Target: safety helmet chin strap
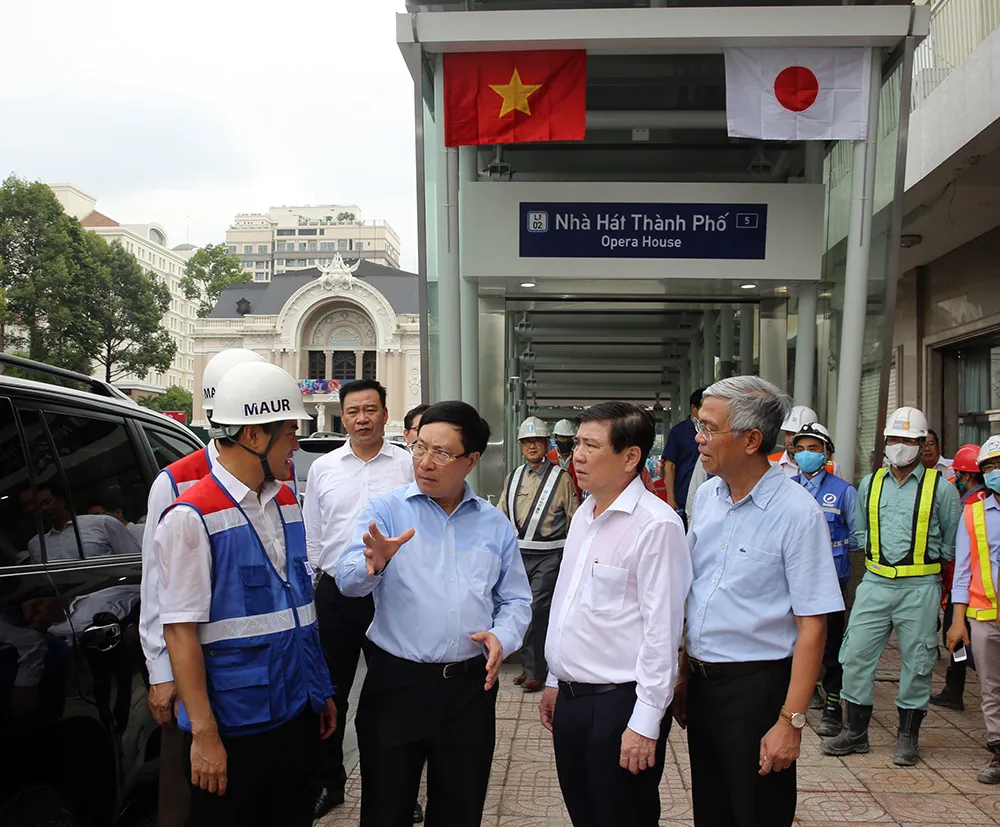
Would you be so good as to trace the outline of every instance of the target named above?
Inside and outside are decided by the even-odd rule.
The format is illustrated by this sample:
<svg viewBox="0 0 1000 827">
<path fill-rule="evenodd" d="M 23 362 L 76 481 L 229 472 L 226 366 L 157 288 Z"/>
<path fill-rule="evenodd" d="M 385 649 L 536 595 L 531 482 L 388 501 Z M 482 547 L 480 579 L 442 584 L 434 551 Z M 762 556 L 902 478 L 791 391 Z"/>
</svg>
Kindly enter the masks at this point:
<svg viewBox="0 0 1000 827">
<path fill-rule="evenodd" d="M 257 452 L 237 441 L 239 433 L 247 426 L 232 426 L 232 432 L 226 432 L 230 429 L 223 430 L 223 436 L 226 436 L 233 440 L 238 446 L 258 459 L 261 465 L 264 475 L 264 482 L 276 481 L 267 459 L 269 452 L 273 447 L 281 432 L 280 427 L 275 427 L 271 433 L 266 447 L 263 452 Z M 273 423 L 277 426 L 279 423 Z"/>
</svg>

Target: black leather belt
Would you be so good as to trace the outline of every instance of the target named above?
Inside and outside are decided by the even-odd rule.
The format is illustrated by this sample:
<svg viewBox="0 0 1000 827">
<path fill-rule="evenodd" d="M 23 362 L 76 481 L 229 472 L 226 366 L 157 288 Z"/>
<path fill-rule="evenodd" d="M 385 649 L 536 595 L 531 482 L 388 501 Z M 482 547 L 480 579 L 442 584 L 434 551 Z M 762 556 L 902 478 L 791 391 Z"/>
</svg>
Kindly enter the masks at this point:
<svg viewBox="0 0 1000 827">
<path fill-rule="evenodd" d="M 379 648 L 376 652 L 376 657 L 384 658 L 391 664 L 390 668 L 396 670 L 419 676 L 424 679 L 441 679 L 450 680 L 473 672 L 485 680 L 486 670 L 486 659 L 483 654 L 464 661 L 441 663 L 443 662 L 419 662 L 400 658 Z"/>
<path fill-rule="evenodd" d="M 598 684 L 558 681 L 559 690 L 568 692 L 573 698 L 609 693 L 620 689 L 629 688 L 635 689 L 635 682 L 621 684 L 613 683 Z"/>
<path fill-rule="evenodd" d="M 792 659 L 771 660 L 740 662 L 707 663 L 688 656 L 688 663 L 689 671 L 694 675 L 704 678 L 721 678 L 745 676 L 784 666 L 790 666 Z"/>
</svg>

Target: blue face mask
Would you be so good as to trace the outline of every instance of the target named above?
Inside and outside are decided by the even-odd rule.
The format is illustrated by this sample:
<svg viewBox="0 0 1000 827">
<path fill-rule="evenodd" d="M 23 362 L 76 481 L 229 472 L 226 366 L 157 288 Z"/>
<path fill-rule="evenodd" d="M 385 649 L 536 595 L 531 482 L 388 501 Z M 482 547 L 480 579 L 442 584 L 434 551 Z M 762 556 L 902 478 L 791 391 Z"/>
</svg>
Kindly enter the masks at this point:
<svg viewBox="0 0 1000 827">
<path fill-rule="evenodd" d="M 812 474 L 816 472 L 824 466 L 826 462 L 826 457 L 823 453 L 808 451 L 802 451 L 795 454 L 795 461 L 799 468 L 806 473 Z"/>
<path fill-rule="evenodd" d="M 989 472 L 984 475 L 985 479 L 985 483 L 988 488 L 995 493 L 1000 494 L 1000 468 Z"/>
</svg>

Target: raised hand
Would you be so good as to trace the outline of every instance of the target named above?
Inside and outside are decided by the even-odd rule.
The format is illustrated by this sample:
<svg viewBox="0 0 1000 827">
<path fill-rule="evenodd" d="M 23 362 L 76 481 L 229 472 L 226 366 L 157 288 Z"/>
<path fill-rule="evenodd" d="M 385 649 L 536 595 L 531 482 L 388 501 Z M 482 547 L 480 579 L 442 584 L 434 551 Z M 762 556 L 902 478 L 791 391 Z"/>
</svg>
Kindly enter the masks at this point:
<svg viewBox="0 0 1000 827">
<path fill-rule="evenodd" d="M 412 539 L 415 534 L 415 530 L 411 528 L 394 538 L 388 538 L 381 534 L 375 522 L 369 524 L 369 530 L 362 536 L 365 547 L 366 567 L 370 576 L 381 572 L 403 544 Z"/>
</svg>

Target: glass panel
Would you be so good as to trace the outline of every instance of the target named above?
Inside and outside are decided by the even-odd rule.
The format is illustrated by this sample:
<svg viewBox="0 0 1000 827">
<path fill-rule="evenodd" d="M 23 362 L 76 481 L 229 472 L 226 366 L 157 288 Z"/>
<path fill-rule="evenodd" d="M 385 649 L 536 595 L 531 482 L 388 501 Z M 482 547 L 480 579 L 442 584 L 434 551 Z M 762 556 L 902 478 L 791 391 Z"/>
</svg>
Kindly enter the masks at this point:
<svg viewBox="0 0 1000 827">
<path fill-rule="evenodd" d="M 362 378 L 369 379 L 376 379 L 377 369 L 377 351 L 365 351 L 363 355 L 362 372 Z"/>
<path fill-rule="evenodd" d="M 326 354 L 322 351 L 308 351 L 308 379 L 312 380 L 325 379 L 326 365 Z"/>
<path fill-rule="evenodd" d="M 157 465 L 161 470 L 174 462 L 201 448 L 196 443 L 186 441 L 179 435 L 151 427 L 143 423 L 142 427 L 149 442 Z"/>
<path fill-rule="evenodd" d="M 40 534 L 39 520 L 41 515 L 35 507 L 35 497 L 28 476 L 28 465 L 10 402 L 6 399 L 0 399 L 0 568 L 16 564 L 30 562 L 29 541 Z"/>
<path fill-rule="evenodd" d="M 352 351 L 335 351 L 333 355 L 332 375 L 332 379 L 343 381 L 352 380 L 356 379 L 356 354 Z"/>
</svg>

